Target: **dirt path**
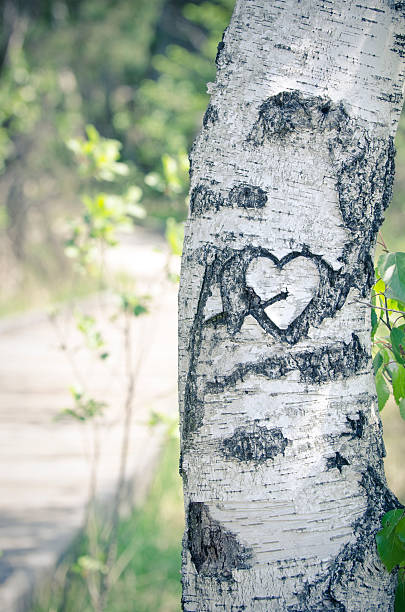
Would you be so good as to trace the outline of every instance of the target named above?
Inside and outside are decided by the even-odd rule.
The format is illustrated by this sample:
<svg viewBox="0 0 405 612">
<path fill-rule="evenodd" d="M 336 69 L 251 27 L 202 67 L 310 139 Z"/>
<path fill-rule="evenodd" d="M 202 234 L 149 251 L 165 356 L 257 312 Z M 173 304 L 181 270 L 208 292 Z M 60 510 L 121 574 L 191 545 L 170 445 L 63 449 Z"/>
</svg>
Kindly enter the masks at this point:
<svg viewBox="0 0 405 612">
<path fill-rule="evenodd" d="M 68 419 L 54 420 L 60 411 L 72 405 L 68 389 L 74 382 L 74 375 L 66 355 L 59 347 L 61 340 L 49 319 L 43 314 L 29 314 L 0 323 L 0 533 L 0 611 L 8 612 L 25 609 L 34 585 L 50 571 L 74 537 L 82 524 L 89 486 L 88 450 L 93 440 L 90 427 Z M 128 474 L 136 495 L 141 498 L 153 469 L 162 435 L 162 429 L 147 426 L 151 409 L 175 416 L 177 409 L 176 387 L 177 347 L 177 286 L 160 282 L 166 258 L 163 252 L 155 252 L 156 237 L 139 231 L 135 238 L 128 241 L 114 253 L 110 263 L 116 270 L 123 268 L 137 278 L 139 289 L 154 294 L 152 313 L 135 321 L 133 326 L 134 362 L 141 359 L 131 430 L 131 447 Z M 101 312 L 110 358 L 96 363 L 87 349 L 77 351 L 75 358 L 79 375 L 93 396 L 108 403 L 105 421 L 99 432 L 102 454 L 99 467 L 98 497 L 105 500 L 112 495 L 117 480 L 119 452 L 122 434 L 123 404 L 126 384 L 124 374 L 123 331 L 110 321 L 116 305 L 105 295 L 101 301 L 93 298 L 86 303 L 86 312 Z M 70 311 L 62 315 L 64 333 L 73 346 L 80 344 Z"/>
</svg>

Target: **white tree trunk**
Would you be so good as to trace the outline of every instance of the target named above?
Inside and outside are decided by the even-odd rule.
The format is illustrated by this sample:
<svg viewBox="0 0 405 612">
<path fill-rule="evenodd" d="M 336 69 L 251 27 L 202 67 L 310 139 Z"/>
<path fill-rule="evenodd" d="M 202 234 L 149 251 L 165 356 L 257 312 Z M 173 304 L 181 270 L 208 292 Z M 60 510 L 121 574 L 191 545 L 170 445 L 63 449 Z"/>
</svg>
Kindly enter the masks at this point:
<svg viewBox="0 0 405 612">
<path fill-rule="evenodd" d="M 210 86 L 211 100 L 192 154 L 190 214 L 185 238 L 180 295 L 180 398 L 182 441 L 181 471 L 184 482 L 186 518 L 183 559 L 183 605 L 185 611 L 368 611 L 392 609 L 394 581 L 378 560 L 374 539 L 381 515 L 397 502 L 387 489 L 382 465 L 383 447 L 370 358 L 370 311 L 356 300 L 367 300 L 373 280 L 373 254 L 377 231 L 390 198 L 394 169 L 393 138 L 401 109 L 404 68 L 404 2 L 376 0 L 364 4 L 341 0 L 238 0 L 231 23 L 219 47 L 217 80 Z"/>
</svg>

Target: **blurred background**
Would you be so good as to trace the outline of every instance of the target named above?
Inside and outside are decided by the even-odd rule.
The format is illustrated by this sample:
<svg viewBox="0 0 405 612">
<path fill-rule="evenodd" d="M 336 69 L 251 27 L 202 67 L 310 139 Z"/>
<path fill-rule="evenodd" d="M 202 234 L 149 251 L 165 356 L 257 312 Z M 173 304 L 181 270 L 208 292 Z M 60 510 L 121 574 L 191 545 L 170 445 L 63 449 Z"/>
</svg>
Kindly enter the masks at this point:
<svg viewBox="0 0 405 612">
<path fill-rule="evenodd" d="M 193 3 L 180 0 L 44 0 L 30 1 L 6 0 L 1 3 L 0 92 L 1 109 L 0 138 L 0 159 L 2 200 L 0 210 L 2 294 L 0 312 L 6 314 L 44 302 L 46 289 L 51 299 L 55 293 L 64 291 L 63 280 L 68 276 L 67 263 L 63 253 L 67 217 L 80 207 L 78 176 L 66 142 L 83 134 L 85 125 L 93 124 L 103 137 L 118 139 L 122 144 L 121 157 L 129 165 L 129 173 L 114 187 L 121 193 L 130 185 L 140 185 L 147 215 L 144 224 L 162 230 L 167 216 L 182 220 L 186 215 L 187 170 L 184 166 L 184 158 L 201 123 L 201 117 L 207 104 L 206 83 L 215 78 L 216 46 L 229 19 L 233 0 Z M 181 165 L 183 171 L 171 177 L 167 155 Z"/>
<path fill-rule="evenodd" d="M 215 79 L 215 55 L 234 4 L 233 0 L 2 0 L 0 44 L 0 323 L 0 383 L 4 383 L 0 411 L 7 424 L 2 454 L 10 481 L 0 515 L 0 591 L 8 592 L 7 610 L 28 609 L 45 612 L 53 610 L 168 611 L 180 609 L 180 545 L 184 523 L 178 466 L 175 384 L 175 299 L 183 221 L 187 212 L 188 172 L 187 153 L 200 126 L 207 103 L 206 83 Z M 405 117 L 397 132 L 397 171 L 394 196 L 382 233 L 389 250 L 405 250 Z M 404 426 L 393 405 L 384 408 L 384 427 L 388 452 L 387 474 L 394 491 L 405 501 L 405 487 L 402 476 Z M 47 483 L 34 508 L 13 488 L 21 455 L 28 461 L 19 468 L 32 484 L 47 460 L 58 467 L 41 480 Z M 74 441 L 83 434 L 75 429 L 87 431 L 91 457 L 83 469 L 83 482 L 79 482 L 66 455 L 80 456 Z M 62 505 L 52 499 L 64 470 L 74 477 L 71 486 L 87 490 Z M 152 437 L 157 450 L 144 465 L 137 454 L 131 465 L 127 443 L 130 438 L 143 457 Z M 93 475 L 108 472 L 99 457 L 107 448 L 106 455 L 124 457 L 106 481 Z M 155 387 L 156 370 L 161 381 L 169 380 L 153 397 L 146 396 L 142 387 Z M 109 519 L 100 519 L 100 496 L 109 497 Z M 111 442 L 99 437 L 99 431 L 115 432 L 123 423 L 123 433 Z M 62 526 L 77 505 L 81 513 L 66 532 Z M 117 506 L 134 497 L 122 520 L 115 517 Z M 100 389 L 101 368 L 110 367 L 108 385 Z M 53 554 L 39 561 L 35 551 L 42 546 Z M 136 472 L 139 495 L 127 492 Z M 59 442 L 47 455 L 45 448 L 50 436 Z M 123 357 L 129 363 L 122 380 L 118 371 Z M 13 518 L 24 503 L 27 511 L 16 524 Z M 148 357 L 149 381 L 139 373 Z M 31 525 L 24 541 L 20 536 L 22 523 Z M 24 578 L 13 582 L 16 567 L 21 569 Z M 152 340 L 153 329 L 161 324 L 163 331 Z M 35 465 L 35 477 L 29 472 L 28 464 Z M 80 536 L 77 526 L 87 524 Z M 39 362 L 48 366 L 37 372 Z"/>
</svg>

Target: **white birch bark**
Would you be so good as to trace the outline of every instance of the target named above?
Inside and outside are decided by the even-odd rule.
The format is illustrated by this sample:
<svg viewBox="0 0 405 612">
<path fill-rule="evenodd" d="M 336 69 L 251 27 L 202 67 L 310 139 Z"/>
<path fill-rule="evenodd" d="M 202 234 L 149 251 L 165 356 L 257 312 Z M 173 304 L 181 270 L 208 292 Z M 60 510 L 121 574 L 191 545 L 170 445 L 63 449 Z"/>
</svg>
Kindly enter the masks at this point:
<svg viewBox="0 0 405 612">
<path fill-rule="evenodd" d="M 391 195 L 393 172 L 393 138 L 401 109 L 404 74 L 404 3 L 379 0 L 360 4 L 344 0 L 238 0 L 231 22 L 219 46 L 217 79 L 210 87 L 211 100 L 192 154 L 190 214 L 186 230 L 180 291 L 180 400 L 182 443 L 181 471 L 183 475 L 187 524 L 183 552 L 183 609 L 187 611 L 368 611 L 392 609 L 395 577 L 389 576 L 377 558 L 374 538 L 382 513 L 397 503 L 386 487 L 382 463 L 383 447 L 370 358 L 370 311 L 355 301 L 368 297 L 373 278 L 372 260 L 376 236 Z"/>
</svg>

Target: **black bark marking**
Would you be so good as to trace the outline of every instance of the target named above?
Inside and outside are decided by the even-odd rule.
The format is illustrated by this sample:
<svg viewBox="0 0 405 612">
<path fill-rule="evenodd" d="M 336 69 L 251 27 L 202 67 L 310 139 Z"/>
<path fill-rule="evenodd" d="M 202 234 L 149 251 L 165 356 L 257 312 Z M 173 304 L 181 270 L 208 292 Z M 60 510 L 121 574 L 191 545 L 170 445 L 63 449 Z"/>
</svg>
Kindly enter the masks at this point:
<svg viewBox="0 0 405 612">
<path fill-rule="evenodd" d="M 369 465 L 363 474 L 360 484 L 364 491 L 367 498 L 367 507 L 365 513 L 354 523 L 354 530 L 356 537 L 355 541 L 347 544 L 339 554 L 335 560 L 329 576 L 328 592 L 338 601 L 342 601 L 342 593 L 352 593 L 361 586 L 366 592 L 368 584 L 363 582 L 361 573 L 371 572 L 382 575 L 386 572 L 381 563 L 365 566 L 365 561 L 371 551 L 376 551 L 375 534 L 381 527 L 381 516 L 386 512 L 395 508 L 403 508 L 400 503 L 387 487 L 384 476 L 382 466 L 379 471 Z M 387 593 L 387 610 L 392 607 L 394 592 L 394 581 L 392 581 L 392 591 Z"/>
<path fill-rule="evenodd" d="M 234 208 L 238 207 L 246 209 L 257 209 L 262 208 L 266 205 L 267 199 L 267 195 L 265 191 L 259 187 L 245 183 L 241 183 L 236 185 L 230 190 L 228 198 L 224 198 L 218 193 L 202 184 L 197 185 L 191 192 L 190 201 L 190 212 L 195 216 L 200 216 L 207 213 L 217 212 L 224 207 Z"/>
<path fill-rule="evenodd" d="M 391 51 L 398 54 L 401 58 L 405 57 L 405 35 L 401 34 L 394 34 L 394 45 Z"/>
<path fill-rule="evenodd" d="M 341 272 L 353 277 L 353 285 L 359 288 L 363 296 L 367 296 L 374 281 L 374 271 L 370 251 L 374 246 L 377 232 L 383 220 L 383 212 L 387 207 L 391 198 L 394 175 L 394 164 L 395 150 L 392 137 L 382 138 L 368 132 L 364 126 L 350 118 L 342 103 L 336 104 L 329 99 L 317 96 L 304 96 L 298 91 L 285 91 L 265 100 L 259 108 L 258 117 L 248 137 L 248 143 L 261 147 L 267 140 L 296 138 L 303 131 L 311 131 L 315 134 L 323 134 L 327 143 L 331 164 L 336 173 L 336 187 L 339 200 L 339 206 L 345 226 L 351 231 L 352 237 L 345 246 L 341 258 L 346 268 Z M 397 38 L 397 44 L 403 46 L 403 40 Z"/>
<path fill-rule="evenodd" d="M 322 575 L 317 579 L 312 582 L 313 583 L 306 582 L 300 592 L 295 593 L 298 600 L 298 605 L 288 606 L 287 612 L 340 612 L 348 612 L 345 606 L 334 598 L 332 594 L 328 592 L 327 583 L 328 585 L 327 577 Z"/>
<path fill-rule="evenodd" d="M 228 28 L 226 28 L 223 33 L 221 41 L 218 43 L 217 48 L 217 52 L 215 60 L 215 63 L 218 69 L 222 64 L 227 65 L 230 61 L 229 53 L 228 55 L 225 51 L 224 52 L 225 46 L 224 38 Z"/>
<path fill-rule="evenodd" d="M 262 376 L 269 379 L 279 379 L 295 369 L 289 356 L 278 355 L 274 357 L 269 357 L 258 362 L 246 363 L 240 365 L 228 376 L 215 377 L 215 381 L 208 381 L 205 386 L 206 393 L 222 393 L 225 389 L 233 387 L 240 382 L 245 380 L 246 377 L 252 374 Z"/>
<path fill-rule="evenodd" d="M 243 183 L 242 184 L 236 185 L 232 188 L 229 194 L 229 202 L 231 206 L 246 208 L 254 208 L 252 209 L 262 208 L 266 205 L 267 199 L 267 195 L 265 191 L 259 187 Z"/>
<path fill-rule="evenodd" d="M 357 335 L 352 333 L 352 340 L 346 344 L 344 342 L 311 351 L 303 351 L 291 356 L 297 366 L 301 374 L 301 380 L 308 382 L 312 382 L 321 383 L 342 378 L 347 378 L 356 374 L 368 366 L 370 362 L 370 357 L 368 353 L 361 344 Z"/>
<path fill-rule="evenodd" d="M 394 3 L 394 9 L 402 13 L 403 16 L 405 16 L 405 1 L 403 0 L 399 0 L 395 2 Z"/>
<path fill-rule="evenodd" d="M 306 247 L 301 251 L 292 252 L 280 259 L 266 249 L 255 247 L 249 247 L 238 252 L 235 256 L 227 261 L 221 273 L 221 293 L 224 311 L 227 315 L 227 329 L 232 336 L 239 332 L 245 319 L 249 314 L 253 316 L 265 331 L 277 339 L 291 345 L 295 344 L 307 335 L 310 326 L 318 326 L 325 317 L 332 317 L 344 304 L 347 296 L 357 277 L 350 273 L 344 274 L 345 269 L 336 271 L 320 256 L 310 253 Z M 303 311 L 289 325 L 286 329 L 280 329 L 265 312 L 265 308 L 269 305 L 268 301 L 263 302 L 251 288 L 247 287 L 245 279 L 247 269 L 251 261 L 259 257 L 268 257 L 277 268 L 281 269 L 292 260 L 299 257 L 305 257 L 312 260 L 316 265 L 319 277 L 319 282 L 312 298 Z M 287 298 L 286 292 L 274 297 L 278 300 Z"/>
<path fill-rule="evenodd" d="M 381 527 L 381 518 L 384 513 L 392 509 L 403 507 L 397 499 L 388 489 L 385 480 L 382 467 L 378 470 L 370 466 L 365 469 L 362 475 L 360 485 L 364 490 L 367 500 L 367 506 L 363 515 L 355 521 L 353 527 L 355 536 L 355 540 L 348 543 L 343 547 L 326 572 L 311 583 L 306 583 L 301 592 L 297 593 L 299 604 L 288 608 L 288 612 L 312 612 L 312 610 L 332 610 L 338 612 L 349 612 L 357 602 L 353 598 L 353 594 L 361 594 L 362 605 L 367 601 L 370 583 L 374 585 L 381 582 L 381 588 L 384 592 L 385 601 L 384 610 L 393 610 L 395 580 L 391 580 L 387 589 L 387 581 L 388 575 L 381 562 L 377 561 L 375 534 Z M 374 550 L 374 559 L 369 559 Z M 346 604 L 350 598 L 350 609 Z"/>
<path fill-rule="evenodd" d="M 303 312 L 284 330 L 280 330 L 267 316 L 258 296 L 251 291 L 244 290 L 244 276 L 247 265 L 254 256 L 270 256 L 273 261 L 279 261 L 263 249 L 247 249 L 233 256 L 234 252 L 228 249 L 214 255 L 214 262 L 206 267 L 196 314 L 190 334 L 190 363 L 186 382 L 184 400 L 183 439 L 185 446 L 190 435 L 199 429 L 203 422 L 204 410 L 204 393 L 209 392 L 217 393 L 234 384 L 248 374 L 253 373 L 265 376 L 271 379 L 277 379 L 294 370 L 299 370 L 303 381 L 313 383 L 321 383 L 341 378 L 351 377 L 369 364 L 369 356 L 354 333 L 349 343 L 339 343 L 309 351 L 304 351 L 268 358 L 258 363 L 243 364 L 230 375 L 205 383 L 198 383 L 197 366 L 199 360 L 204 330 L 209 325 L 226 325 L 232 334 L 240 329 L 246 316 L 251 313 L 265 330 L 278 339 L 290 345 L 295 344 L 307 334 L 310 325 L 317 325 L 327 316 L 333 316 L 337 309 L 343 305 L 351 285 L 352 278 L 339 280 L 339 273 L 334 272 L 320 257 L 314 256 L 317 262 L 320 281 L 317 293 Z M 213 284 L 220 281 L 224 312 L 215 318 L 215 323 L 211 320 L 204 322 L 204 309 Z M 286 257 L 309 256 L 306 251 L 302 253 L 291 254 Z M 207 251 L 201 257 L 208 257 Z"/>
<path fill-rule="evenodd" d="M 182 436 L 183 444 L 185 444 L 190 434 L 199 428 L 202 424 L 204 411 L 203 402 L 199 399 L 196 370 L 200 354 L 204 325 L 204 311 L 208 297 L 211 295 L 211 286 L 217 279 L 217 271 L 219 259 L 215 259 L 214 263 L 206 267 L 203 279 L 196 313 L 190 333 L 190 360 L 185 388 L 184 403 L 184 414 L 182 428 Z M 204 251 L 204 256 L 208 258 L 208 253 Z"/>
<path fill-rule="evenodd" d="M 383 220 L 383 212 L 387 207 L 391 198 L 393 181 L 395 169 L 394 162 L 395 149 L 391 139 L 383 148 L 380 143 L 366 140 L 357 148 L 355 154 L 350 158 L 343 162 L 338 171 L 337 180 L 337 189 L 341 214 L 346 227 L 355 232 L 367 231 L 371 218 L 374 225 L 380 226 Z M 369 161 L 371 156 L 374 160 L 372 165 Z"/>
<path fill-rule="evenodd" d="M 199 575 L 206 577 L 214 577 L 221 581 L 232 581 L 232 569 L 249 569 L 252 556 L 252 551 L 241 544 L 233 533 L 226 529 L 217 521 L 212 518 L 207 505 L 201 502 L 190 502 L 188 508 L 187 524 L 188 528 L 187 543 L 193 563 Z"/>
<path fill-rule="evenodd" d="M 344 247 L 341 260 L 347 273 L 351 275 L 354 284 L 359 290 L 362 297 L 368 297 L 375 280 L 373 261 L 371 255 L 378 231 L 384 219 L 383 212 L 388 207 L 392 194 L 392 188 L 395 171 L 395 150 L 393 139 L 371 138 L 367 133 L 361 143 L 357 143 L 354 152 L 351 144 L 351 138 L 347 138 L 344 145 L 341 136 L 336 140 L 341 142 L 344 153 L 344 160 L 340 163 L 337 173 L 337 189 L 339 200 L 339 206 L 345 226 L 351 231 L 351 238 Z M 330 149 L 336 157 L 336 151 L 330 142 Z"/>
<path fill-rule="evenodd" d="M 261 361 L 241 364 L 229 376 L 216 377 L 214 381 L 208 381 L 205 386 L 205 391 L 209 393 L 220 393 L 242 381 L 249 375 L 258 375 L 270 379 L 278 379 L 295 370 L 300 370 L 300 379 L 304 382 L 321 384 L 329 381 L 354 376 L 369 364 L 369 355 L 361 344 L 357 335 L 352 334 L 352 339 L 349 343 L 341 342 L 311 351 L 303 351 L 266 358 Z"/>
<path fill-rule="evenodd" d="M 203 185 L 198 185 L 191 191 L 190 202 L 190 213 L 197 215 L 201 215 L 208 212 L 217 211 L 224 205 L 223 199 L 221 195 L 208 188 Z"/>
<path fill-rule="evenodd" d="M 226 323 L 226 314 L 223 312 L 216 314 L 211 317 L 204 322 L 205 325 L 212 325 L 215 329 L 220 325 L 222 325 Z"/>
<path fill-rule="evenodd" d="M 334 456 L 330 457 L 327 458 L 326 466 L 327 470 L 330 470 L 335 468 L 339 470 L 340 473 L 342 473 L 342 468 L 345 466 L 349 465 L 349 461 L 338 452 L 336 452 Z"/>
<path fill-rule="evenodd" d="M 203 118 L 203 125 L 206 129 L 209 125 L 214 125 L 218 119 L 218 111 L 216 107 L 210 104 L 209 104 Z"/>
<path fill-rule="evenodd" d="M 284 50 L 288 51 L 292 51 L 292 50 L 290 46 L 279 43 L 274 45 L 275 48 Z"/>
<path fill-rule="evenodd" d="M 344 436 L 350 436 L 352 440 L 356 438 L 360 439 L 363 437 L 365 428 L 367 421 L 367 419 L 364 412 L 358 411 L 358 419 L 353 419 L 349 417 L 346 418 L 348 424 L 352 432 L 341 434 Z"/>
<path fill-rule="evenodd" d="M 284 437 L 281 428 L 274 428 L 270 429 L 255 424 L 253 428 L 243 427 L 237 428 L 232 436 L 223 440 L 222 445 L 222 452 L 228 458 L 234 458 L 240 461 L 245 462 L 252 461 L 258 463 L 263 463 L 275 457 L 280 454 L 284 455 L 286 448 L 290 441 Z"/>
<path fill-rule="evenodd" d="M 320 97 L 304 97 L 298 92 L 284 92 L 265 101 L 259 109 L 259 118 L 251 132 L 250 143 L 259 144 L 268 138 L 291 138 L 302 129 L 324 132 L 332 164 L 336 174 L 336 186 L 342 218 L 351 235 L 342 250 L 340 270 L 335 270 L 320 256 L 310 252 L 307 246 L 280 259 L 266 249 L 249 247 L 241 250 L 206 248 L 201 250 L 199 261 L 206 267 L 196 314 L 190 334 L 190 362 L 184 398 L 185 412 L 183 428 L 184 439 L 199 428 L 203 421 L 205 392 L 224 389 L 224 384 L 231 384 L 250 371 L 277 379 L 295 368 L 301 372 L 301 380 L 318 383 L 353 375 L 367 366 L 369 357 L 355 335 L 349 344 L 339 343 L 329 347 L 271 358 L 257 364 L 244 364 L 229 376 L 203 386 L 195 371 L 199 360 L 205 325 L 226 325 L 229 335 L 238 334 L 247 315 L 253 316 L 265 332 L 287 345 L 293 346 L 307 336 L 310 328 L 319 326 L 325 318 L 332 318 L 343 306 L 351 289 L 356 288 L 363 297 L 367 297 L 374 280 L 374 270 L 370 252 L 374 246 L 377 233 L 391 196 L 395 152 L 392 138 L 385 139 L 374 136 L 358 123 L 350 118 L 342 105 Z M 319 284 L 311 300 L 302 313 L 285 329 L 278 328 L 264 311 L 267 306 L 253 290 L 246 286 L 246 269 L 254 257 L 268 257 L 279 269 L 295 257 L 308 257 L 315 263 L 319 277 Z M 191 212 L 197 215 L 209 210 L 216 211 L 223 206 L 232 205 L 233 195 L 227 199 L 203 185 L 196 185 L 191 194 Z M 223 311 L 219 317 L 204 323 L 203 311 L 213 282 L 220 284 Z M 273 297 L 272 302 L 287 298 L 285 293 Z M 207 263 L 208 250 L 215 262 Z"/>
<path fill-rule="evenodd" d="M 201 397 L 201 391 L 198 387 L 198 378 L 196 371 L 200 355 L 203 336 L 206 325 L 210 325 L 210 320 L 204 323 L 204 312 L 208 298 L 211 296 L 211 288 L 215 283 L 219 282 L 219 276 L 225 261 L 230 258 L 232 253 L 229 249 L 224 249 L 217 253 L 215 249 L 209 248 L 201 248 L 200 258 L 200 262 L 205 265 L 205 270 L 201 286 L 196 312 L 190 334 L 189 348 L 190 358 L 185 388 L 184 403 L 184 414 L 182 428 L 182 435 L 183 445 L 186 445 L 190 435 L 202 425 L 204 412 L 204 403 Z M 227 314 L 222 312 L 218 319 L 226 320 Z M 192 265 L 193 260 L 188 262 L 188 265 Z M 207 264 L 208 259 L 211 263 Z"/>
<path fill-rule="evenodd" d="M 221 292 L 224 310 L 227 314 L 227 324 L 228 332 L 233 335 L 240 331 L 245 318 L 250 314 L 254 317 L 267 333 L 289 344 L 294 344 L 307 334 L 310 324 L 334 314 L 340 300 L 343 305 L 342 297 L 336 290 L 335 278 L 336 274 L 330 266 L 319 256 L 312 254 L 306 249 L 299 252 L 292 252 L 280 259 L 266 249 L 249 247 L 238 253 L 226 263 L 222 272 L 221 287 Z M 280 329 L 270 318 L 264 310 L 269 305 L 268 301 L 263 302 L 251 288 L 246 286 L 246 275 L 247 269 L 252 260 L 259 257 L 267 257 L 280 270 L 293 259 L 300 257 L 310 258 L 316 265 L 319 276 L 319 284 L 312 299 L 301 314 L 285 329 Z M 279 300 L 287 298 L 286 292 L 273 297 Z"/>
<path fill-rule="evenodd" d="M 191 152 L 192 154 L 192 149 L 191 149 L 188 155 L 189 165 L 189 178 L 191 181 L 193 174 L 193 162 Z"/>
<path fill-rule="evenodd" d="M 257 146 L 263 145 L 266 139 L 270 140 L 276 136 L 282 138 L 293 132 L 307 130 L 322 132 L 338 128 L 349 121 L 348 115 L 342 103 L 336 105 L 330 99 L 313 96 L 304 96 L 298 91 L 284 91 L 265 100 L 260 106 L 257 120 L 248 137 L 248 141 Z"/>
<path fill-rule="evenodd" d="M 218 43 L 217 48 L 217 52 L 215 60 L 215 62 L 218 68 L 221 53 L 225 46 L 225 44 L 223 41 L 224 34 L 223 33 L 222 40 Z"/>
</svg>

